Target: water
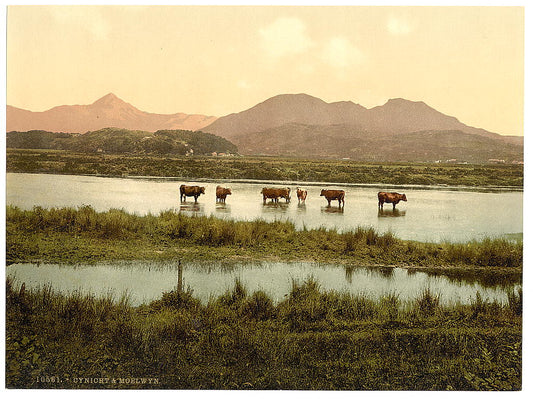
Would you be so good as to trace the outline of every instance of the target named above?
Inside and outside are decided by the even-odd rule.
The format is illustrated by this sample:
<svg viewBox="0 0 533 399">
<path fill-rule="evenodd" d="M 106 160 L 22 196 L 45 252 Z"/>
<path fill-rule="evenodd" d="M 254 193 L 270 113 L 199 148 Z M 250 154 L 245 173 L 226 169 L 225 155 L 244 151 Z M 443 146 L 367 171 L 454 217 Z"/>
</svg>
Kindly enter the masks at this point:
<svg viewBox="0 0 533 399">
<path fill-rule="evenodd" d="M 170 209 L 192 215 L 213 215 L 217 217 L 242 220 L 250 220 L 261 218 L 268 221 L 277 220 L 290 220 L 299 228 L 332 228 L 341 231 L 353 229 L 359 226 L 373 227 L 380 232 L 392 231 L 398 238 L 430 242 L 450 241 L 460 242 L 487 237 L 501 237 L 520 238 L 523 232 L 522 211 L 523 192 L 508 190 L 487 190 L 479 191 L 445 188 L 429 190 L 421 187 L 361 186 L 312 183 L 301 183 L 301 187 L 309 190 L 305 204 L 298 204 L 296 197 L 296 184 L 273 182 L 252 183 L 248 182 L 202 182 L 206 192 L 195 205 L 192 198 L 181 204 L 179 198 L 179 185 L 195 183 L 168 179 L 114 178 L 80 176 L 8 173 L 6 179 L 7 203 L 29 210 L 34 206 L 55 207 L 90 205 L 98 211 L 116 208 L 141 215 Z M 291 187 L 293 199 L 288 205 L 283 199 L 277 204 L 263 204 L 261 190 L 264 186 Z M 400 202 L 395 213 L 390 204 L 386 204 L 383 212 L 378 211 L 377 194 L 379 190 L 398 191 L 407 195 L 408 202 Z M 328 209 L 326 200 L 319 195 L 322 188 L 338 188 L 346 191 L 346 206 L 340 210 L 334 201 Z M 231 187 L 233 194 L 227 197 L 227 204 L 216 204 L 215 199 L 215 186 L 220 185 Z"/>
<path fill-rule="evenodd" d="M 432 293 L 439 293 L 441 304 L 458 303 L 470 303 L 479 291 L 482 299 L 504 303 L 507 301 L 506 290 L 520 287 L 521 283 L 501 277 L 489 285 L 470 279 L 451 278 L 397 268 L 358 268 L 300 262 L 289 263 L 275 262 L 237 263 L 222 262 L 212 263 L 187 263 L 182 265 L 183 288 L 188 286 L 193 289 L 193 295 L 206 303 L 211 296 L 218 297 L 233 288 L 236 278 L 240 279 L 250 293 L 261 289 L 277 302 L 283 300 L 290 292 L 293 279 L 301 283 L 311 276 L 319 283 L 321 290 L 327 291 L 332 290 L 356 294 L 362 294 L 374 299 L 390 293 L 396 293 L 400 300 L 410 300 L 416 298 L 428 287 Z M 177 285 L 178 267 L 177 263 L 139 262 L 103 263 L 92 265 L 64 266 L 53 264 L 14 264 L 6 268 L 6 275 L 14 278 L 17 284 L 25 283 L 27 288 L 38 288 L 49 284 L 55 290 L 66 294 L 74 291 L 101 296 L 112 293 L 117 300 L 124 293 L 128 293 L 132 304 L 136 306 L 160 298 L 162 293 L 175 289 Z"/>
</svg>

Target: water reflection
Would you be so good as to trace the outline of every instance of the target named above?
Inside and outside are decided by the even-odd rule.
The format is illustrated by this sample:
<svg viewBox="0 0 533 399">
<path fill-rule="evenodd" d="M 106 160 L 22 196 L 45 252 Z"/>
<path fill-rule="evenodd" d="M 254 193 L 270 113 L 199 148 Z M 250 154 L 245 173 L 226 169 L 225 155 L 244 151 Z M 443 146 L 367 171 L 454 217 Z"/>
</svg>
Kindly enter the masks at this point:
<svg viewBox="0 0 533 399">
<path fill-rule="evenodd" d="M 223 203 L 217 203 L 215 209 L 216 212 L 219 213 L 227 214 L 231 214 L 231 207 L 229 204 Z"/>
<path fill-rule="evenodd" d="M 401 211 L 397 209 L 391 210 L 387 210 L 379 209 L 378 212 L 378 218 L 381 217 L 401 217 L 406 215 L 406 210 L 401 210 Z"/>
<path fill-rule="evenodd" d="M 484 287 L 497 287 L 504 288 L 516 284 L 522 284 L 522 275 L 519 273 L 512 273 L 505 271 L 489 271 L 463 270 L 457 269 L 459 270 L 446 270 L 440 271 L 430 270 L 426 273 L 431 276 L 440 276 L 445 278 L 451 282 L 461 284 L 467 283 L 470 284 L 477 283 Z"/>
<path fill-rule="evenodd" d="M 353 280 L 353 276 L 355 268 L 355 266 L 346 266 L 345 269 L 345 277 L 346 281 L 350 284 L 352 284 Z"/>
<path fill-rule="evenodd" d="M 281 211 L 281 212 L 285 213 L 288 211 L 289 207 L 289 203 L 276 202 L 272 202 L 272 201 L 262 204 L 262 213 L 277 213 Z"/>
<path fill-rule="evenodd" d="M 334 214 L 344 214 L 344 207 L 324 206 L 326 207 L 321 207 L 321 213 Z"/>
<path fill-rule="evenodd" d="M 178 262 L 177 271 L 177 290 L 178 292 L 182 292 L 183 290 L 183 268 L 181 264 L 181 261 Z"/>
<path fill-rule="evenodd" d="M 102 263 L 94 265 L 62 266 L 51 264 L 15 264 L 6 268 L 6 276 L 13 278 L 19 284 L 25 283 L 26 288 L 33 289 L 49 284 L 56 291 L 66 293 L 76 291 L 98 295 L 105 295 L 112 291 L 117 299 L 125 292 L 129 293 L 133 305 L 139 305 L 160 298 L 163 292 L 190 287 L 194 296 L 206 303 L 211 297 L 218 297 L 234 287 L 235 279 L 239 279 L 250 294 L 262 289 L 275 301 L 281 301 L 291 290 L 293 281 L 304 282 L 309 276 L 317 281 L 323 291 L 335 290 L 377 299 L 392 292 L 396 293 L 400 300 L 412 300 L 417 298 L 426 287 L 440 294 L 442 303 L 470 303 L 479 291 L 483 300 L 507 302 L 507 290 L 517 290 L 522 285 L 512 276 L 501 274 L 497 277 L 480 282 L 481 274 L 476 277 L 457 274 L 445 275 L 388 267 L 369 268 L 353 266 L 344 267 L 303 262 L 258 262 L 252 263 L 216 262 L 143 262 Z"/>
<path fill-rule="evenodd" d="M 307 211 L 305 202 L 300 202 L 302 203 L 298 203 L 297 207 L 297 211 L 303 213 L 305 213 Z"/>
<path fill-rule="evenodd" d="M 201 203 L 187 202 L 182 202 L 181 201 L 179 211 L 185 213 L 185 214 L 197 216 L 202 215 L 205 213 L 205 205 Z"/>
<path fill-rule="evenodd" d="M 394 268 L 392 267 L 381 267 L 377 269 L 380 275 L 383 277 L 387 278 L 387 279 L 392 277 L 394 272 Z"/>
</svg>

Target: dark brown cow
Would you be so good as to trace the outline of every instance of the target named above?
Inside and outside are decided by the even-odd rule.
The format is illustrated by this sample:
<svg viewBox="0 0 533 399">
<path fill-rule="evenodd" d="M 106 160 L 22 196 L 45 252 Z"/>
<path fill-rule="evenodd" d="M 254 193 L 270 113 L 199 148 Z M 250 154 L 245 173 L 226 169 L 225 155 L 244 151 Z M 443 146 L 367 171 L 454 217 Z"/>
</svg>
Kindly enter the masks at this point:
<svg viewBox="0 0 533 399">
<path fill-rule="evenodd" d="M 298 187 L 297 190 L 297 196 L 299 204 L 301 202 L 299 201 L 305 202 L 307 195 L 307 191 L 305 190 L 303 190 Z"/>
<path fill-rule="evenodd" d="M 324 196 L 328 202 L 328 206 L 330 206 L 332 200 L 338 200 L 339 202 L 339 207 L 341 207 L 341 201 L 344 208 L 345 199 L 344 201 L 345 196 L 345 192 L 342 190 L 323 190 L 325 189 L 321 190 L 320 196 Z"/>
<path fill-rule="evenodd" d="M 401 201 L 407 201 L 406 195 L 404 194 L 400 194 L 395 192 L 391 193 L 387 192 L 379 192 L 378 195 L 378 208 L 384 209 L 383 208 L 383 204 L 386 203 L 392 203 L 393 205 L 393 211 L 395 208 L 396 204 L 397 204 Z"/>
<path fill-rule="evenodd" d="M 184 202 L 186 201 L 186 197 L 194 197 L 195 203 L 197 202 L 197 199 L 201 194 L 205 194 L 205 188 L 203 187 L 197 186 L 193 186 L 181 185 L 180 188 L 180 199 L 183 203 Z"/>
<path fill-rule="evenodd" d="M 276 204 L 279 200 L 279 198 L 285 198 L 287 203 L 290 202 L 290 188 L 266 188 L 266 187 L 262 189 L 261 193 L 263 196 L 263 203 L 266 203 L 266 199 L 268 198 L 273 200 Z"/>
<path fill-rule="evenodd" d="M 226 196 L 232 194 L 230 188 L 224 188 L 220 186 L 217 186 L 216 189 L 216 202 L 226 203 Z"/>
</svg>

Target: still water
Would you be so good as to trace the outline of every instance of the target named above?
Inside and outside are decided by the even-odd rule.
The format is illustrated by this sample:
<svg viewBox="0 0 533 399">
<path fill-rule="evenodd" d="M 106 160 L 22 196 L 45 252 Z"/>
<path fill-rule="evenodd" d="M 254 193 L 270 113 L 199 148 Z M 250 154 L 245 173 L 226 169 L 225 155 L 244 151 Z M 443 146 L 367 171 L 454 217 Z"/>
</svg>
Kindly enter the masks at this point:
<svg viewBox="0 0 533 399">
<path fill-rule="evenodd" d="M 482 299 L 504 303 L 507 301 L 506 290 L 516 290 L 522 284 L 500 276 L 489 284 L 470 279 L 453 278 L 397 268 L 352 268 L 343 266 L 298 262 L 289 263 L 275 262 L 233 263 L 227 262 L 185 263 L 181 265 L 183 288 L 191 287 L 194 296 L 206 303 L 210 297 L 218 297 L 233 287 L 238 277 L 250 293 L 261 289 L 277 302 L 283 300 L 290 292 L 293 280 L 302 283 L 311 276 L 318 282 L 322 292 L 331 290 L 365 295 L 370 298 L 377 298 L 390 293 L 397 294 L 400 300 L 410 300 L 416 298 L 427 288 L 439 295 L 441 304 L 456 303 L 470 303 L 479 291 Z M 160 298 L 162 293 L 176 288 L 178 279 L 178 264 L 172 263 L 137 261 L 139 262 L 103 263 L 92 265 L 62 266 L 55 264 L 14 264 L 6 268 L 6 275 L 14 278 L 16 284 L 25 283 L 27 288 L 35 288 L 50 285 L 56 291 L 67 293 L 76 291 L 99 296 L 113 294 L 115 299 L 120 299 L 122 294 L 127 293 L 132 305 L 139 305 Z"/>
<path fill-rule="evenodd" d="M 179 197 L 179 185 L 196 183 L 169 179 L 143 178 L 111 178 L 103 177 L 8 173 L 6 178 L 7 204 L 30 210 L 33 206 L 57 207 L 89 205 L 99 211 L 116 208 L 141 215 L 149 213 L 156 214 L 165 210 L 173 210 L 191 215 L 211 215 L 222 218 L 249 220 L 260 218 L 268 221 L 277 220 L 290 220 L 299 228 L 332 228 L 340 231 L 353 229 L 359 226 L 373 227 L 380 232 L 392 231 L 398 238 L 432 242 L 447 241 L 458 242 L 487 237 L 520 237 L 523 231 L 522 220 L 523 192 L 518 190 L 474 190 L 448 188 L 430 189 L 422 187 L 364 186 L 306 182 L 298 184 L 309 192 L 305 203 L 299 205 L 296 196 L 297 183 L 277 182 L 203 182 L 198 184 L 205 186 L 205 193 L 195 205 L 192 198 L 181 204 Z M 262 201 L 261 188 L 266 186 L 291 187 L 293 200 L 287 204 L 283 199 L 277 204 Z M 390 204 L 386 204 L 383 212 L 378 211 L 377 192 L 382 190 L 405 193 L 408 201 L 399 203 L 394 213 Z M 324 188 L 338 188 L 346 191 L 346 205 L 339 210 L 335 201 L 330 208 L 319 192 Z M 232 195 L 227 197 L 226 204 L 216 204 L 215 199 L 215 188 L 219 184 L 232 189 Z"/>
</svg>

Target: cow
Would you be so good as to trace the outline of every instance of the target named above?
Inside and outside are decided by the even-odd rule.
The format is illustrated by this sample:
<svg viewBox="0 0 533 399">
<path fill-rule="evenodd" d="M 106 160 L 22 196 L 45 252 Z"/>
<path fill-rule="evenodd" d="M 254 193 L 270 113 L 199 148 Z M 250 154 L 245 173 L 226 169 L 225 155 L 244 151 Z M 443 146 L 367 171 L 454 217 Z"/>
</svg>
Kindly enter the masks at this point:
<svg viewBox="0 0 533 399">
<path fill-rule="evenodd" d="M 216 189 L 216 202 L 226 203 L 226 196 L 232 194 L 230 188 L 224 188 L 220 186 L 217 186 Z"/>
<path fill-rule="evenodd" d="M 273 200 L 276 204 L 279 200 L 279 198 L 285 198 L 287 203 L 290 202 L 290 188 L 266 188 L 266 187 L 261 190 L 261 194 L 263 195 L 263 203 L 266 203 L 266 199 L 268 198 Z"/>
<path fill-rule="evenodd" d="M 201 194 L 205 194 L 205 188 L 206 187 L 181 185 L 180 188 L 180 199 L 183 203 L 184 202 L 186 201 L 186 197 L 194 197 L 195 203 L 196 203 L 198 198 Z"/>
<path fill-rule="evenodd" d="M 301 202 L 299 201 L 305 202 L 307 195 L 307 191 L 305 190 L 303 190 L 298 187 L 297 188 L 297 196 L 299 204 Z"/>
<path fill-rule="evenodd" d="M 334 190 L 324 189 L 322 190 L 321 191 L 320 196 L 324 196 L 328 202 L 328 207 L 331 206 L 331 201 L 334 200 L 338 200 L 339 202 L 339 209 L 341 206 L 341 201 L 344 208 L 345 199 L 344 201 L 345 196 L 345 192 L 342 190 Z"/>
<path fill-rule="evenodd" d="M 379 208 L 383 209 L 384 202 L 385 203 L 392 203 L 393 205 L 393 210 L 395 210 L 395 206 L 401 201 L 407 201 L 406 195 L 404 194 L 400 194 L 396 192 L 391 193 L 387 192 L 379 192 L 378 195 L 378 210 Z"/>
</svg>

